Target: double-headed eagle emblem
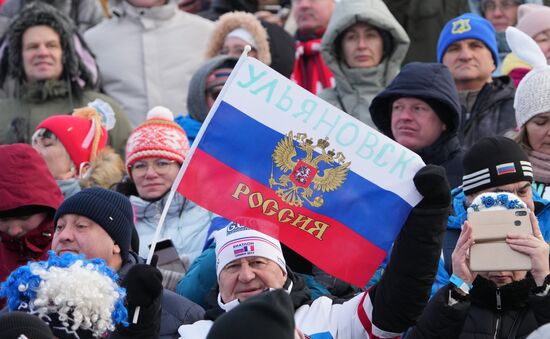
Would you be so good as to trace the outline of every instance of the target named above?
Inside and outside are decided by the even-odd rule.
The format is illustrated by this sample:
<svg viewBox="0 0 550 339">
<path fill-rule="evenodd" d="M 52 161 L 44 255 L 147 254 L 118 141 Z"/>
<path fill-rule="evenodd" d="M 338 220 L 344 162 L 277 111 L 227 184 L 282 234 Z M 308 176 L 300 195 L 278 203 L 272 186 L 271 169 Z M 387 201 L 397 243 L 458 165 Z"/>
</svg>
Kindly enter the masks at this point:
<svg viewBox="0 0 550 339">
<path fill-rule="evenodd" d="M 328 138 L 318 140 L 316 144 L 303 133 L 297 133 L 295 137 L 291 130 L 283 139 L 278 142 L 272 155 L 273 162 L 282 173 L 276 181 L 272 170 L 269 182 L 270 188 L 277 188 L 275 193 L 292 206 L 303 206 L 304 201 L 315 207 L 323 206 L 324 200 L 322 193 L 334 191 L 338 189 L 346 179 L 351 162 L 345 162 L 345 156 L 341 153 L 333 150 L 326 151 L 329 146 Z M 294 143 L 295 139 L 298 143 L 297 147 L 301 150 L 300 155 L 305 154 L 305 156 L 299 156 Z"/>
</svg>

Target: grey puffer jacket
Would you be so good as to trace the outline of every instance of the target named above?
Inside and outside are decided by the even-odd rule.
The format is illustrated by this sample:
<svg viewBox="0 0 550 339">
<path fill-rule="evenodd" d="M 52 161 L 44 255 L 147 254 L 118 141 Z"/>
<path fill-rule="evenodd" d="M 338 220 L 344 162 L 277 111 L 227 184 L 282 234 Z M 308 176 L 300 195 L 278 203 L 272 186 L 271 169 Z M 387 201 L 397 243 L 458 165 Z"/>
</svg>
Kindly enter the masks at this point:
<svg viewBox="0 0 550 339">
<path fill-rule="evenodd" d="M 321 51 L 323 59 L 335 77 L 336 83 L 335 88 L 325 90 L 319 94 L 320 97 L 370 126 L 374 126 L 370 117 L 369 108 L 372 99 L 388 85 L 398 73 L 409 46 L 409 38 L 404 30 L 381 0 L 346 0 L 338 3 L 323 37 Z M 378 66 L 365 69 L 352 69 L 348 67 L 341 57 L 340 37 L 346 30 L 357 22 L 364 22 L 388 33 L 391 37 L 391 45 L 388 53 Z"/>
</svg>

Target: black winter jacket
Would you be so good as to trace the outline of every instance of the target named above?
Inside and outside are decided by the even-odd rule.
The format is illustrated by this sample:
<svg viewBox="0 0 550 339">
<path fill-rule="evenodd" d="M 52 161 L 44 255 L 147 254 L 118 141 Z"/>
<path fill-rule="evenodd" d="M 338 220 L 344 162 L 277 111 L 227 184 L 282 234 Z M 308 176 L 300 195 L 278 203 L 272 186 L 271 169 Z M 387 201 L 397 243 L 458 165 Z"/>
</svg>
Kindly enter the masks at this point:
<svg viewBox="0 0 550 339">
<path fill-rule="evenodd" d="M 391 128 L 392 103 L 397 99 L 403 97 L 411 97 L 420 99 L 428 103 L 445 124 L 447 128 L 433 144 L 417 152 L 425 163 L 441 166 L 445 168 L 451 188 L 455 188 L 462 184 L 463 167 L 462 163 L 463 151 L 457 135 L 460 124 L 460 113 L 461 107 L 455 84 L 451 74 L 447 67 L 438 63 L 414 63 L 406 65 L 386 89 L 374 98 L 369 109 L 373 122 L 380 131 L 387 136 L 394 139 Z"/>
<path fill-rule="evenodd" d="M 432 145 L 419 151 L 418 153 L 426 164 L 432 164 L 441 166 L 445 169 L 450 186 L 453 189 L 461 185 L 462 185 L 463 169 L 463 164 L 462 164 L 464 152 L 462 147 L 456 134 L 452 135 L 444 134 Z"/>
<path fill-rule="evenodd" d="M 515 87 L 509 77 L 505 76 L 493 78 L 493 82 L 486 84 L 481 90 L 472 108 L 471 112 L 467 112 L 465 108 L 462 108 L 461 125 L 459 129 L 459 136 L 462 144 L 466 149 L 472 146 L 478 140 L 483 137 L 497 135 L 502 135 L 503 133 L 516 127 L 515 112 L 513 106 L 515 91 Z"/>
<path fill-rule="evenodd" d="M 451 306 L 448 305 L 450 285 L 441 288 L 431 300 L 417 324 L 407 335 L 405 339 L 434 338 L 459 338 L 464 339 L 473 338 L 477 339 L 492 338 L 525 338 L 534 330 L 550 321 L 550 295 L 538 296 L 536 294 L 540 288 L 536 288 L 534 281 L 530 275 L 526 279 L 497 288 L 494 283 L 478 276 L 474 282 L 470 297 Z"/>
</svg>

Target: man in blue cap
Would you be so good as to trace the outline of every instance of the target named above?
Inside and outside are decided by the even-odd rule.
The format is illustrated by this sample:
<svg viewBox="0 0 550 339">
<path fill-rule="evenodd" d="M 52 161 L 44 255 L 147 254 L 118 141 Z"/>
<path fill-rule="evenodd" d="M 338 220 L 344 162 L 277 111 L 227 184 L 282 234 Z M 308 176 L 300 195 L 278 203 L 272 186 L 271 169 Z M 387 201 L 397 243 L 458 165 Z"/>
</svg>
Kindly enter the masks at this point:
<svg viewBox="0 0 550 339">
<path fill-rule="evenodd" d="M 482 137 L 502 134 L 516 127 L 513 105 L 515 90 L 513 83 L 507 76 L 497 77 L 492 77 L 493 71 L 497 68 L 499 60 L 494 28 L 490 22 L 483 18 L 474 14 L 468 13 L 451 20 L 446 24 L 440 34 L 437 49 L 437 61 L 447 66 L 452 73 L 459 95 L 460 102 L 462 106 L 461 123 L 459 130 L 459 137 L 464 147 L 468 148 Z"/>
</svg>

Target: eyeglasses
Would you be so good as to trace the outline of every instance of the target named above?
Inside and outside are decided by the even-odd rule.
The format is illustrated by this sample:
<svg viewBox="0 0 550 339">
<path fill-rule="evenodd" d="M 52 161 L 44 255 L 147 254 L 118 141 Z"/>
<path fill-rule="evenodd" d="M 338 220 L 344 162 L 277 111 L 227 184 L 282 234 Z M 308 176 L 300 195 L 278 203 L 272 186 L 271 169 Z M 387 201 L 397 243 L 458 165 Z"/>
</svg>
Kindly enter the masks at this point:
<svg viewBox="0 0 550 339">
<path fill-rule="evenodd" d="M 486 1 L 483 5 L 483 10 L 484 12 L 491 11 L 495 11 L 498 6 L 501 10 L 506 10 L 519 6 L 519 2 L 512 0 L 507 0 L 500 2 L 500 4 L 499 4 L 493 1 Z"/>
<path fill-rule="evenodd" d="M 151 166 L 155 172 L 160 175 L 166 174 L 170 169 L 172 165 L 177 162 L 173 160 L 161 159 L 157 159 L 150 163 L 146 161 L 138 161 L 134 163 L 131 167 L 132 175 L 140 177 L 145 175 Z"/>
</svg>

